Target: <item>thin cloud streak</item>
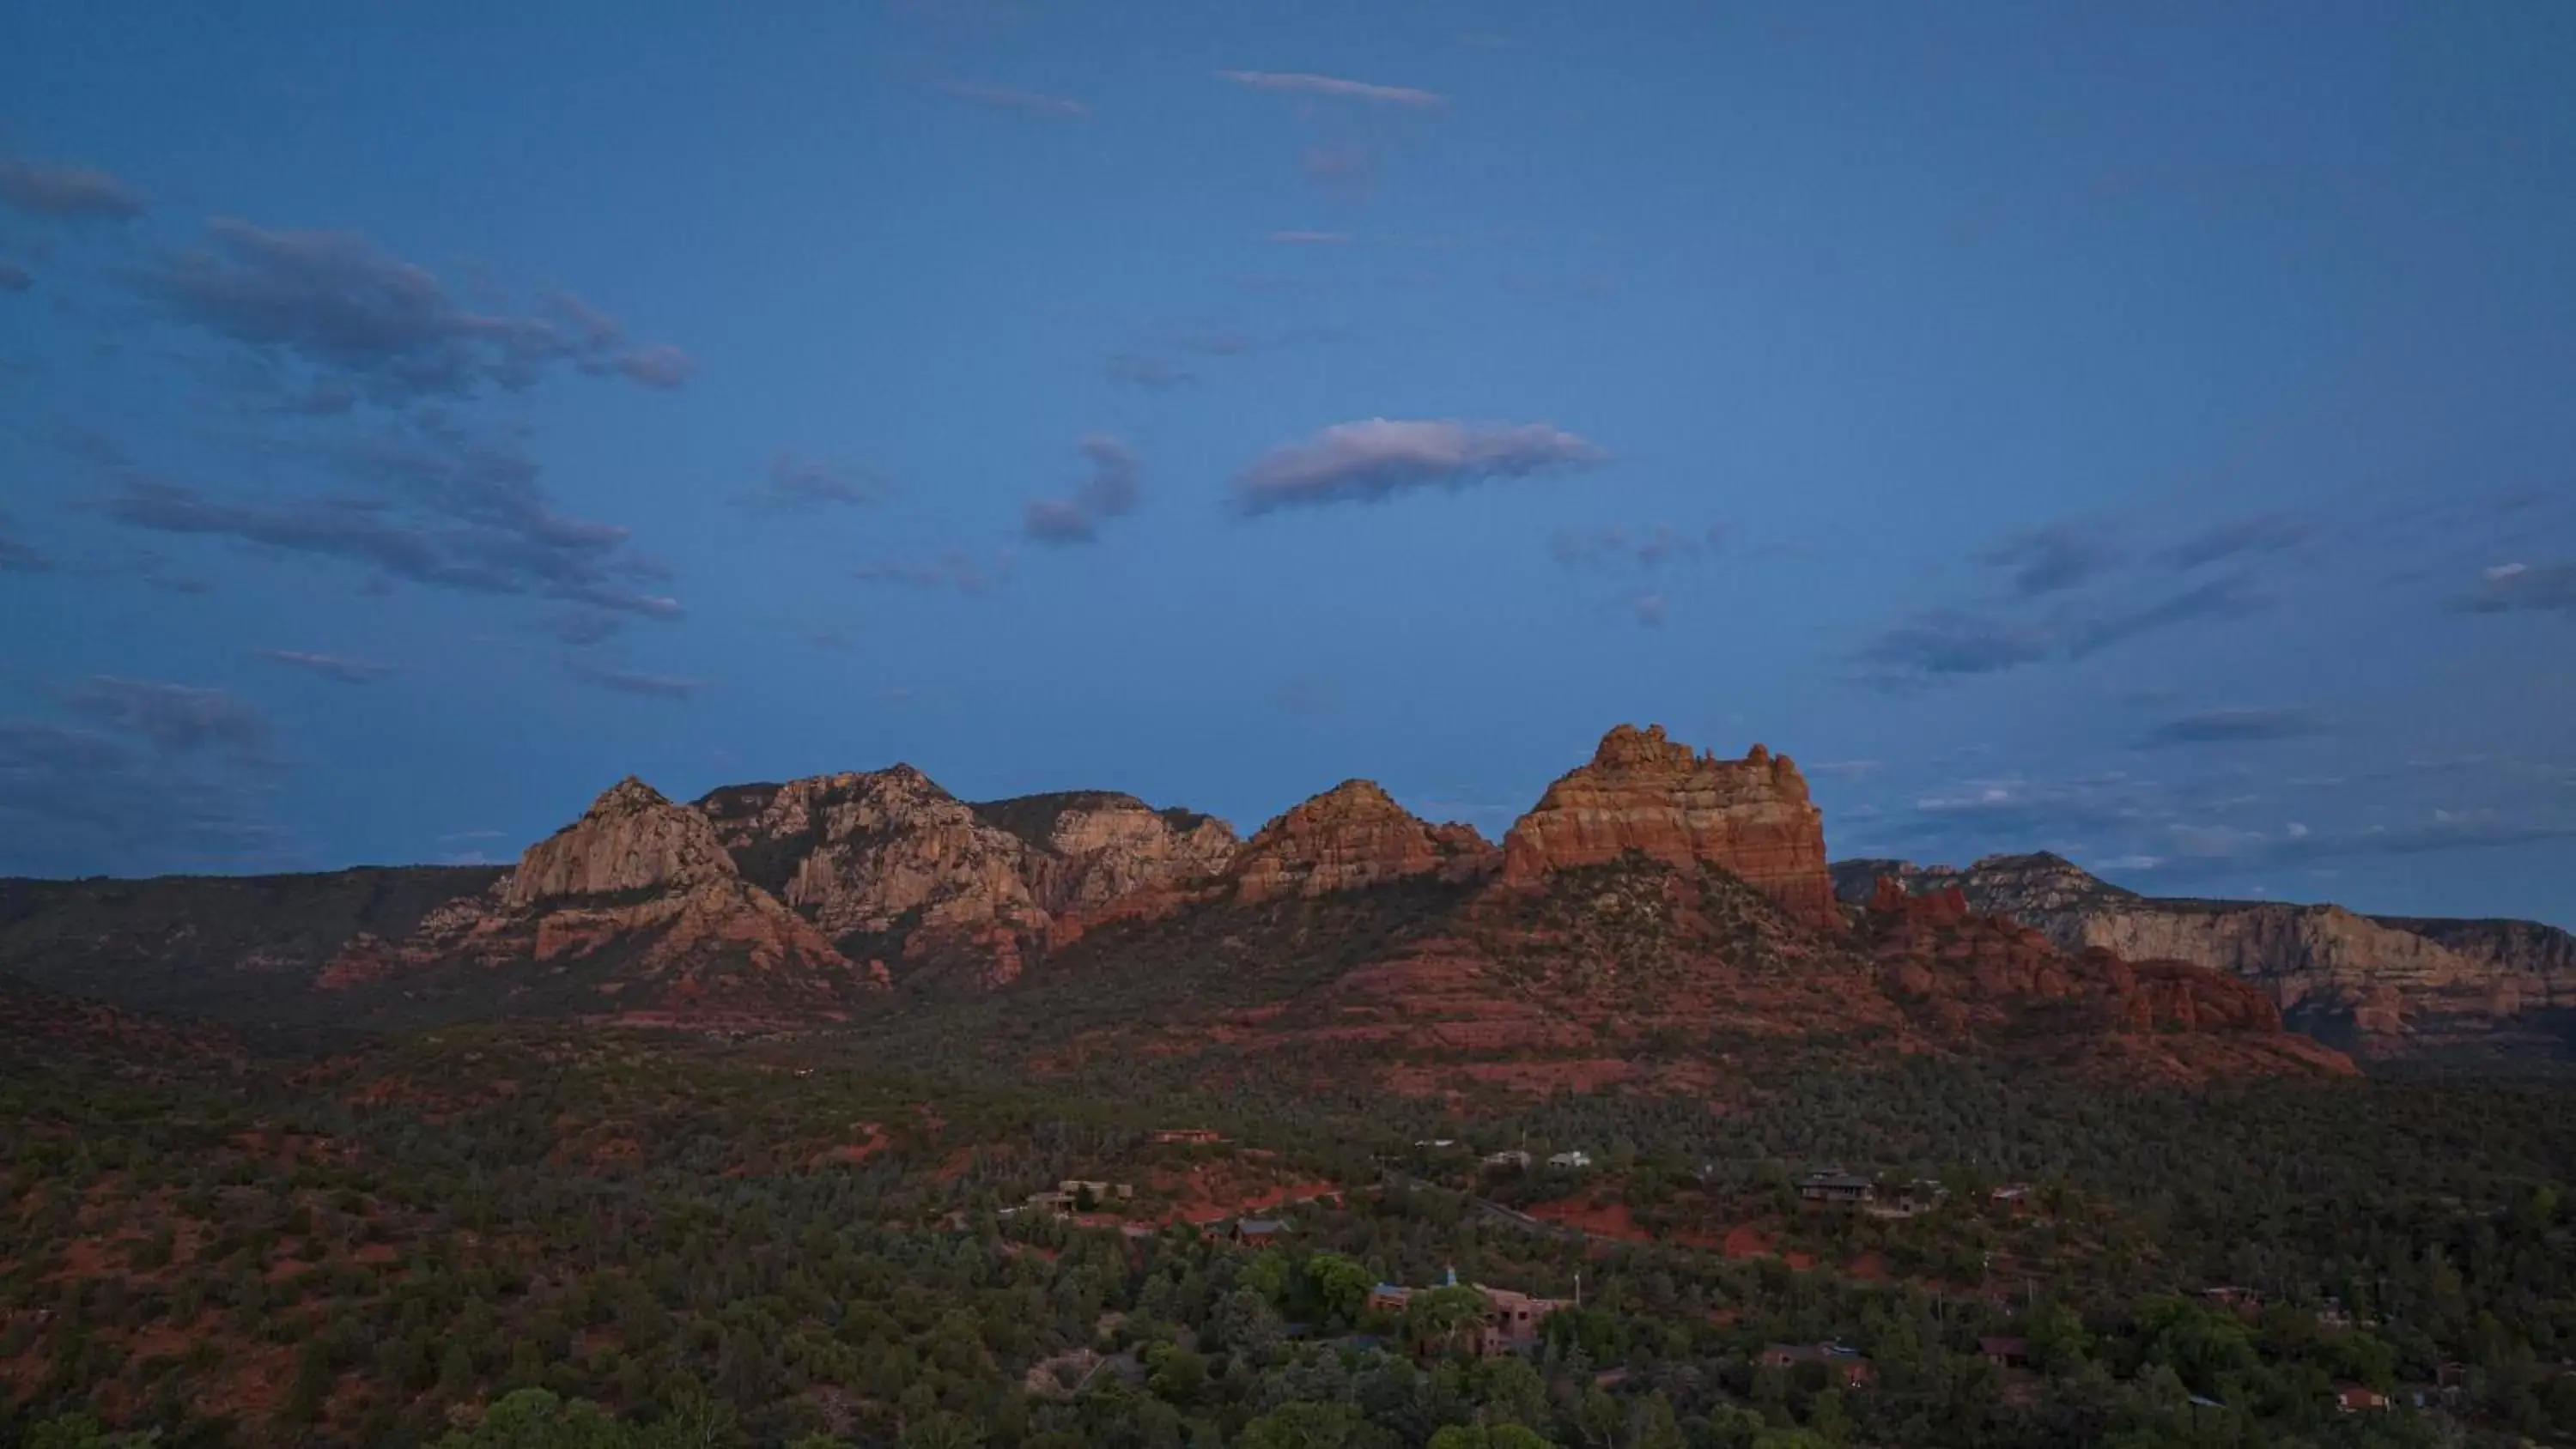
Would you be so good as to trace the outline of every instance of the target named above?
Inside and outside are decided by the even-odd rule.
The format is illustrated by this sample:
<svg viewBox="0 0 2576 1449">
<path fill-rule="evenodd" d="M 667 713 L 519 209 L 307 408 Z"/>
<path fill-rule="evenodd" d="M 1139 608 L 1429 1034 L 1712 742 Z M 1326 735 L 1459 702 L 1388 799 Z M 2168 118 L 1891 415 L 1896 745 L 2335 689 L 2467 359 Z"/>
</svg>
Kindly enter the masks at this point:
<svg viewBox="0 0 2576 1449">
<path fill-rule="evenodd" d="M 1317 95 L 1420 109 L 1435 109 L 1445 105 L 1445 97 L 1435 92 L 1417 88 L 1377 84 L 1313 73 L 1219 70 L 1217 77 L 1248 88 L 1277 92 Z"/>
</svg>

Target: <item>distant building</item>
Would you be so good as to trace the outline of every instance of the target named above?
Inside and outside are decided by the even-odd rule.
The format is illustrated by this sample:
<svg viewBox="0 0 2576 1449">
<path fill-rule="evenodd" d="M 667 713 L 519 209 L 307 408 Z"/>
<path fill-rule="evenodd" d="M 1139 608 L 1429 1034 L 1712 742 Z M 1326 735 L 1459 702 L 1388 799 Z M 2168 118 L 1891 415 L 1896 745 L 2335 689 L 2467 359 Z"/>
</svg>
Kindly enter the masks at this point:
<svg viewBox="0 0 2576 1449">
<path fill-rule="evenodd" d="M 2214 1306 L 2228 1308 L 2242 1315 L 2252 1315 L 2262 1309 L 2262 1296 L 2254 1289 L 2233 1285 L 2220 1285 L 2203 1290 L 2203 1298 Z"/>
<path fill-rule="evenodd" d="M 1513 1167 L 1525 1170 L 1531 1166 L 1532 1160 L 1531 1155 L 1525 1151 L 1515 1149 L 1495 1152 L 1487 1155 L 1482 1159 L 1483 1165 L 1490 1167 Z"/>
<path fill-rule="evenodd" d="M 2354 1383 L 2336 1385 L 2334 1396 L 2337 1411 L 2342 1413 L 2383 1412 L 2391 1406 L 2388 1396 L 2365 1385 Z"/>
<path fill-rule="evenodd" d="M 1289 1230 L 1289 1224 L 1283 1219 L 1245 1217 L 1234 1220 L 1224 1234 L 1230 1241 L 1247 1246 L 1265 1246 L 1284 1237 Z"/>
<path fill-rule="evenodd" d="M 1159 1144 L 1202 1145 L 1215 1145 L 1224 1142 L 1224 1137 L 1214 1129 L 1202 1128 L 1186 1128 L 1182 1129 L 1161 1129 L 1153 1134 L 1152 1141 Z"/>
<path fill-rule="evenodd" d="M 1457 1139 L 1444 1137 L 1416 1141 L 1413 1145 L 1418 1149 L 1441 1151 L 1452 1149 L 1459 1145 Z"/>
<path fill-rule="evenodd" d="M 1853 1206 L 1869 1202 L 1875 1198 L 1875 1186 L 1873 1180 L 1867 1177 L 1842 1171 L 1829 1171 L 1812 1174 L 1801 1182 L 1799 1192 L 1803 1203 L 1812 1206 Z"/>
<path fill-rule="evenodd" d="M 1566 1170 L 1581 1170 L 1592 1166 L 1592 1161 L 1586 1152 L 1577 1149 L 1560 1152 L 1552 1155 L 1547 1159 L 1547 1165 L 1552 1168 Z"/>
<path fill-rule="evenodd" d="M 1874 1371 L 1870 1361 L 1856 1350 L 1840 1344 L 1792 1345 L 1774 1344 L 1766 1348 L 1756 1361 L 1762 1366 L 1787 1370 L 1810 1364 L 1824 1365 L 1829 1375 L 1846 1387 L 1856 1387 L 1869 1381 Z"/>
<path fill-rule="evenodd" d="M 2022 1337 L 1996 1336 L 1979 1339 L 1980 1354 L 1989 1362 L 2000 1368 L 2012 1369 L 2027 1368 L 2031 1362 L 2031 1352 L 2029 1342 Z"/>
<path fill-rule="evenodd" d="M 1467 1284 L 1485 1298 L 1485 1311 L 1480 1321 L 1467 1329 L 1460 1345 L 1477 1357 L 1493 1357 L 1535 1349 L 1546 1318 L 1570 1305 L 1570 1300 L 1552 1299 L 1501 1288 Z M 1366 1303 L 1369 1309 L 1402 1314 L 1416 1295 L 1433 1290 L 1380 1282 L 1372 1288 Z M 1459 1287 L 1453 1270 L 1440 1287 Z"/>
</svg>

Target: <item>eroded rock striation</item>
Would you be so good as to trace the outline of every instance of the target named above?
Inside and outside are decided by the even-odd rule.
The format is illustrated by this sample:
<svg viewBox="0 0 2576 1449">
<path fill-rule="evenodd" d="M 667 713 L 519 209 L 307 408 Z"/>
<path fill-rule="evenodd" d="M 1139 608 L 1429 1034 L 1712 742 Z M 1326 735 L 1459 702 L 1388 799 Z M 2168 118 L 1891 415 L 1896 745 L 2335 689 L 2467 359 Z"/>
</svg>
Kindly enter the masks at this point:
<svg viewBox="0 0 2576 1449">
<path fill-rule="evenodd" d="M 1793 762 L 1756 744 L 1742 760 L 1723 760 L 1667 739 L 1663 728 L 1620 725 L 1603 737 L 1592 761 L 1555 781 L 1535 807 L 1512 827 L 1503 844 L 1505 880 L 1518 884 L 1534 883 L 1551 870 L 1610 862 L 1632 850 L 1675 865 L 1710 864 L 1745 880 L 1800 918 L 1818 926 L 1837 926 L 1840 916 L 1826 859 L 1821 816 Z"/>
</svg>

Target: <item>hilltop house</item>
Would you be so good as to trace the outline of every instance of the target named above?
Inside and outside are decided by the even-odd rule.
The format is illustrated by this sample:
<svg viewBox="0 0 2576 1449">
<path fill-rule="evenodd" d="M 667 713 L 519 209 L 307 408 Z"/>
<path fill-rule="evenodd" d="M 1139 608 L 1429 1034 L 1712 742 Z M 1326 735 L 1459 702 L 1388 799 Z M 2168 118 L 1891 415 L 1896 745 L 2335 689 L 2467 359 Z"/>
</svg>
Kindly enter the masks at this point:
<svg viewBox="0 0 2576 1449">
<path fill-rule="evenodd" d="M 1990 1363 L 2000 1368 L 2010 1369 L 2027 1368 L 2031 1363 L 2031 1350 L 2027 1339 L 2015 1336 L 1990 1336 L 1979 1339 L 1980 1354 Z"/>
<path fill-rule="evenodd" d="M 1527 1151 L 1512 1149 L 1488 1154 L 1482 1158 L 1482 1165 L 1489 1167 L 1512 1167 L 1525 1170 L 1529 1168 L 1533 1160 Z"/>
<path fill-rule="evenodd" d="M 1157 1144 L 1210 1145 L 1220 1144 L 1226 1139 L 1214 1129 L 1202 1128 L 1181 1129 L 1160 1129 L 1153 1134 L 1152 1141 Z"/>
<path fill-rule="evenodd" d="M 1798 1192 L 1804 1205 L 1848 1207 L 1868 1203 L 1875 1198 L 1875 1184 L 1871 1178 L 1838 1170 L 1814 1173 L 1801 1182 Z"/>
<path fill-rule="evenodd" d="M 1576 1149 L 1556 1153 L 1547 1158 L 1547 1164 L 1551 1169 L 1570 1170 L 1581 1170 L 1592 1166 L 1592 1160 L 1585 1151 Z"/>
</svg>

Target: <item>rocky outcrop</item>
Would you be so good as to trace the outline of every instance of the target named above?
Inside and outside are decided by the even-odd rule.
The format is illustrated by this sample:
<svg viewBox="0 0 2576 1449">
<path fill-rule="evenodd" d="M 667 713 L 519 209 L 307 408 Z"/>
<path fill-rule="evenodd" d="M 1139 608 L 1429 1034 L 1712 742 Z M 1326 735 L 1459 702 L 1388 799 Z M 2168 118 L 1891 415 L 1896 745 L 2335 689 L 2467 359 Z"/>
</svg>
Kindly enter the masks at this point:
<svg viewBox="0 0 2576 1449">
<path fill-rule="evenodd" d="M 1250 903 L 1286 897 L 1312 897 L 1423 876 L 1465 880 L 1492 867 L 1494 848 L 1470 827 L 1456 824 L 1434 826 L 1404 809 L 1373 782 L 1354 779 L 1307 800 L 1268 823 L 1241 848 L 1228 867 L 1235 900 Z"/>
<path fill-rule="evenodd" d="M 979 821 L 1017 836 L 1029 850 L 1023 873 L 1035 903 L 1052 916 L 1095 908 L 1130 892 L 1214 875 L 1228 863 L 1241 843 L 1225 821 L 1180 809 L 1158 810 L 1132 795 L 1082 790 L 978 803 L 971 807 Z"/>
<path fill-rule="evenodd" d="M 2330 905 L 2150 898 L 2102 882 L 2060 856 L 2038 854 L 1988 857 L 1963 869 L 1876 861 L 1838 862 L 1835 879 L 1847 899 L 1858 896 L 1865 872 L 1893 877 L 1914 893 L 1956 892 L 1976 910 L 2011 916 L 2067 951 L 2100 947 L 2125 958 L 2177 960 L 2231 977 L 2260 991 L 2292 1025 L 2350 1045 L 2365 1056 L 2394 1057 L 2461 1051 L 2547 1057 L 2564 1051 L 2576 1013 L 2576 936 L 2537 923 L 2367 917 Z"/>
<path fill-rule="evenodd" d="M 2061 1044 L 2081 1044 L 2089 1031 L 2230 1036 L 2221 1054 L 2237 1063 L 2269 1059 L 2285 1070 L 2348 1076 L 2356 1070 L 2347 1057 L 2285 1027 L 2282 1014 L 2267 994 L 2247 982 L 2182 960 L 2129 959 L 2099 944 L 2067 951 L 2041 931 L 1999 915 L 1979 913 L 1956 885 L 1913 896 L 1892 876 L 1874 887 L 1864 919 L 1864 936 L 1896 996 L 1914 1002 L 1946 1032 L 2017 1032 L 2056 1037 Z M 2182 1075 L 2193 1075 L 2197 1043 L 2168 1042 L 2166 1054 Z"/>
<path fill-rule="evenodd" d="M 518 868 L 500 884 L 502 904 L 518 910 L 563 898 L 684 890 L 739 874 L 733 862 L 704 815 L 676 805 L 632 775 L 599 795 L 579 819 L 526 851 Z"/>
<path fill-rule="evenodd" d="M 451 902 L 427 915 L 413 932 L 398 941 L 363 935 L 350 940 L 325 966 L 314 983 L 327 991 L 364 993 L 374 988 L 415 989 L 459 968 L 499 976 L 511 993 L 546 986 L 562 1002 L 561 980 L 576 975 L 587 983 L 570 1000 L 598 1010 L 693 1011 L 794 1018 L 833 1014 L 889 982 L 882 966 L 857 967 L 805 919 L 742 874 L 708 817 L 629 777 L 601 794 L 578 820 L 526 850 L 518 867 L 480 896 Z"/>
<path fill-rule="evenodd" d="M 786 902 L 835 940 L 900 933 L 921 951 L 998 926 L 1013 932 L 1040 932 L 1046 919 L 1028 883 L 1027 847 L 1015 836 L 982 823 L 971 809 L 911 766 L 898 765 L 886 770 L 811 777 L 772 787 L 730 787 L 699 802 L 724 847 L 757 864 Z"/>
<path fill-rule="evenodd" d="M 696 805 L 749 877 L 770 886 L 793 908 L 855 956 L 901 962 L 988 989 L 1017 978 L 1029 951 L 1059 920 L 1125 896 L 1208 875 L 1225 864 L 1236 844 L 1225 822 L 1186 811 L 1156 809 L 1129 795 L 1087 790 L 971 804 L 955 797 L 909 764 L 891 768 L 719 789 Z"/>
<path fill-rule="evenodd" d="M 1621 725 L 1602 738 L 1592 762 L 1560 778 L 1504 838 L 1504 876 L 1514 884 L 1533 884 L 1551 870 L 1610 862 L 1632 850 L 1675 865 L 1710 864 L 1745 880 L 1803 920 L 1828 928 L 1841 921 L 1825 856 L 1821 816 L 1793 762 L 1756 744 L 1743 760 L 1722 760 L 1668 740 L 1662 728 Z"/>
</svg>

